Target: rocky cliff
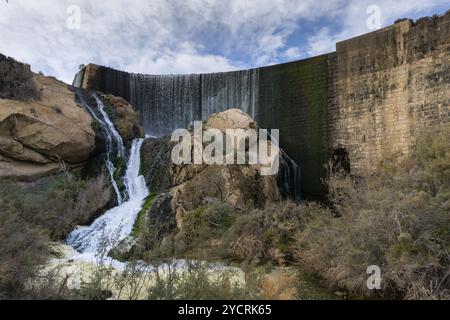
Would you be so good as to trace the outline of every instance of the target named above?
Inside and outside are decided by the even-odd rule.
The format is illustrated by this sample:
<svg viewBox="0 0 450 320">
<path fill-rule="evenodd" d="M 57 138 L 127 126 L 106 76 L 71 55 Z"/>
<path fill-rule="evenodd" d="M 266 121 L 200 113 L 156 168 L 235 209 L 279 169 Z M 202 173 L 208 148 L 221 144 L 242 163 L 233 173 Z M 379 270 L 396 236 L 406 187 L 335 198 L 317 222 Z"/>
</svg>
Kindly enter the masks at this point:
<svg viewBox="0 0 450 320">
<path fill-rule="evenodd" d="M 92 118 L 86 111 L 76 104 L 74 97 L 74 93 L 70 91 L 67 85 L 54 79 L 35 74 L 33 78 L 42 95 L 41 99 L 27 102 L 5 99 L 0 99 L 0 176 L 10 176 L 31 179 L 58 171 L 65 165 L 72 167 L 81 166 L 95 150 L 95 134 L 92 124 Z"/>
<path fill-rule="evenodd" d="M 63 170 L 69 170 L 84 166 L 92 156 L 103 151 L 104 137 L 97 133 L 95 121 L 89 113 L 80 105 L 76 101 L 75 94 L 68 85 L 53 78 L 31 72 L 29 66 L 0 55 L 0 70 L 2 80 L 0 90 L 0 177 L 12 177 L 25 180 L 33 180 Z M 104 98 L 110 108 L 111 112 L 115 113 L 115 123 L 125 140 L 129 140 L 136 136 L 143 136 L 143 130 L 139 127 L 137 114 L 127 102 L 120 98 L 109 95 Z"/>
</svg>

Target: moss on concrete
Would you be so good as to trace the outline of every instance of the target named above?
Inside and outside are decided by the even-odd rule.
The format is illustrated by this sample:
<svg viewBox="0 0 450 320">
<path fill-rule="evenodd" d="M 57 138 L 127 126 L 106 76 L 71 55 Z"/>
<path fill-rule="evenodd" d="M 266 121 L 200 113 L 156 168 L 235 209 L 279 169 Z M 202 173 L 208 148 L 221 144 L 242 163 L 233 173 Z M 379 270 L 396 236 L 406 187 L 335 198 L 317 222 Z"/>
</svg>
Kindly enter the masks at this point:
<svg viewBox="0 0 450 320">
<path fill-rule="evenodd" d="M 260 69 L 259 106 L 257 120 L 261 127 L 268 128 L 280 128 L 280 144 L 289 156 L 300 165 L 302 178 L 301 187 L 307 198 L 325 194 L 325 189 L 321 180 L 325 175 L 324 167 L 327 161 L 326 122 L 328 79 L 328 55 L 318 57 L 285 64 L 278 65 Z"/>
<path fill-rule="evenodd" d="M 145 200 L 144 204 L 140 212 L 139 212 L 134 224 L 133 227 L 131 235 L 134 237 L 138 237 L 142 229 L 142 226 L 144 222 L 146 213 L 149 211 L 155 200 L 157 196 L 156 194 L 150 194 Z"/>
</svg>

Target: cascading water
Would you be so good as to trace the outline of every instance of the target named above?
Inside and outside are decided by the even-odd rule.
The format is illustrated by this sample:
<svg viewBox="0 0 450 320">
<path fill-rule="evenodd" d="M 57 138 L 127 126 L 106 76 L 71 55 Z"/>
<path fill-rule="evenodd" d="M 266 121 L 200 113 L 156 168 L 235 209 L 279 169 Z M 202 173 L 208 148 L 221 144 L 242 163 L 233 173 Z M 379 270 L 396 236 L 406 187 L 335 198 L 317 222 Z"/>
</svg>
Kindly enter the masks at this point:
<svg viewBox="0 0 450 320">
<path fill-rule="evenodd" d="M 248 114 L 254 119 L 256 119 L 256 112 L 258 93 L 258 87 L 259 69 L 252 69 L 240 71 L 208 74 L 202 75 L 201 92 L 201 106 L 202 120 L 206 120 L 212 114 L 224 111 L 230 108 L 237 108 L 242 110 Z"/>
<path fill-rule="evenodd" d="M 149 75 L 125 73 L 109 68 L 102 68 L 102 91 L 123 97 L 133 105 L 140 113 L 142 125 L 148 135 L 159 136 L 170 134 L 174 129 L 185 128 L 197 120 L 205 120 L 214 113 L 224 111 L 230 108 L 239 108 L 257 120 L 259 69 L 254 69 L 241 71 L 206 74 L 172 75 Z M 80 82 L 78 75 L 73 83 Z"/>
<path fill-rule="evenodd" d="M 232 108 L 238 108 L 247 113 L 261 125 L 277 124 L 277 112 L 268 111 L 261 106 L 265 104 L 265 100 L 280 100 L 272 83 L 267 87 L 261 69 L 253 69 L 240 71 L 206 74 L 176 75 L 148 75 L 127 73 L 108 68 L 102 67 L 101 90 L 122 97 L 131 103 L 140 112 L 141 124 L 145 128 L 146 135 L 158 137 L 170 134 L 176 129 L 187 127 L 197 120 L 206 120 L 210 115 Z M 279 176 L 280 185 L 285 191 L 286 197 L 291 197 L 298 201 L 300 200 L 300 171 L 298 165 L 283 152 L 285 166 Z M 76 82 L 80 82 L 80 76 L 76 76 Z M 258 109 L 263 108 L 265 113 Z"/>
<path fill-rule="evenodd" d="M 100 112 L 106 125 L 106 129 L 110 134 L 110 141 L 112 140 L 111 137 L 113 138 L 117 145 L 118 152 L 117 156 L 122 157 L 124 157 L 125 153 L 125 150 L 123 140 L 119 133 L 117 131 L 114 125 L 107 114 L 104 109 L 104 105 L 103 103 L 95 93 L 93 95 L 94 99 L 95 98 L 97 105 L 98 109 Z"/>
<path fill-rule="evenodd" d="M 194 121 L 201 118 L 200 99 L 200 87 L 201 83 L 199 75 L 157 76 L 134 74 L 129 74 L 129 97 L 132 105 L 140 112 L 141 118 L 141 122 L 147 134 L 154 136 L 162 136 L 171 133 L 174 129 L 185 128 Z"/>
<path fill-rule="evenodd" d="M 112 249 L 130 234 L 136 218 L 142 208 L 145 198 L 149 195 L 149 191 L 146 185 L 144 177 L 139 174 L 140 168 L 140 151 L 144 139 L 135 139 L 132 144 L 128 161 L 126 173 L 123 179 L 127 195 L 127 200 L 123 201 L 113 177 L 115 169 L 110 160 L 110 155 L 113 151 L 113 140 L 117 146 L 118 156 L 125 157 L 125 152 L 122 138 L 119 135 L 108 115 L 104 110 L 104 106 L 101 100 L 94 94 L 92 94 L 102 119 L 100 119 L 82 96 L 80 100 L 86 108 L 101 125 L 107 139 L 107 154 L 106 165 L 110 173 L 115 191 L 118 193 L 119 205 L 109 210 L 104 214 L 93 222 L 90 226 L 81 226 L 74 230 L 68 237 L 66 242 L 77 250 L 79 254 L 76 258 L 90 261 L 94 261 L 100 251 L 107 252 Z"/>
<path fill-rule="evenodd" d="M 300 202 L 302 199 L 302 195 L 300 183 L 301 179 L 300 168 L 296 162 L 292 159 L 281 149 L 279 145 L 279 141 L 273 136 L 268 133 L 270 139 L 272 143 L 280 149 L 280 156 L 285 165 L 280 167 L 280 171 L 277 178 L 279 187 L 283 197 L 288 198 L 292 198 L 296 202 Z"/>
<path fill-rule="evenodd" d="M 120 135 L 115 128 L 115 127 L 107 114 L 104 109 L 104 105 L 102 101 L 98 97 L 95 93 L 94 96 L 99 111 L 102 116 L 104 121 L 102 126 L 107 134 L 107 143 L 109 151 L 107 151 L 107 158 L 106 165 L 110 174 L 111 181 L 117 196 L 118 205 L 119 204 L 123 203 L 123 198 L 121 193 L 115 180 L 114 175 L 116 169 L 110 157 L 112 149 L 112 141 L 116 141 L 117 151 L 117 157 L 124 159 L 125 157 L 125 149 L 122 137 Z"/>
<path fill-rule="evenodd" d="M 95 93 L 90 93 L 89 98 L 93 98 L 95 100 L 97 108 L 95 110 L 99 110 L 99 116 L 85 99 L 84 92 L 77 91 L 77 99 L 83 106 L 101 126 L 104 135 L 106 139 L 106 159 L 105 164 L 109 172 L 111 183 L 116 194 L 117 200 L 120 205 L 123 201 L 123 198 L 116 181 L 114 177 L 115 175 L 116 169 L 111 159 L 117 149 L 117 157 L 124 159 L 125 157 L 125 150 L 122 138 L 115 128 L 104 108 L 104 104 Z"/>
<path fill-rule="evenodd" d="M 86 227 L 79 227 L 72 232 L 67 239 L 67 243 L 75 248 L 80 254 L 79 258 L 83 258 L 91 260 L 96 256 L 100 249 L 106 252 L 112 249 L 130 234 L 136 218 L 142 207 L 145 199 L 149 194 L 144 177 L 139 175 L 140 165 L 140 150 L 144 139 L 137 139 L 133 141 L 126 173 L 124 180 L 129 197 L 127 201 L 109 210 L 90 225 Z"/>
</svg>

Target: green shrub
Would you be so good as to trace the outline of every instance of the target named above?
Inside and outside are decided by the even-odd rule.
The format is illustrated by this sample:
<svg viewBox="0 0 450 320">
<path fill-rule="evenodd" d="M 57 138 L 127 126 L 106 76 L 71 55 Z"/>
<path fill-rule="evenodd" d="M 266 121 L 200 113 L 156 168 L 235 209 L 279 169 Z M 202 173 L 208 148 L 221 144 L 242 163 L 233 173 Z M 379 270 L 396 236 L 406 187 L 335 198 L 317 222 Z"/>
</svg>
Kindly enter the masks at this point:
<svg viewBox="0 0 450 320">
<path fill-rule="evenodd" d="M 261 299 L 260 290 L 258 286 L 259 280 L 256 276 L 245 279 L 240 278 L 236 273 L 230 270 L 222 270 L 211 264 L 206 262 L 187 261 L 187 267 L 181 269 L 175 264 L 171 263 L 167 266 L 163 268 L 154 268 L 155 276 L 156 280 L 153 285 L 148 288 L 148 294 L 147 299 L 154 300 L 246 300 Z M 166 271 L 160 274 L 161 269 Z"/>
<path fill-rule="evenodd" d="M 73 176 L 68 177 L 64 175 L 46 178 L 34 183 L 27 185 L 20 185 L 13 181 L 4 181 L 0 182 L 0 191 L 2 195 L 2 200 L 0 203 L 0 211 L 4 212 L 8 211 L 8 204 L 14 207 L 17 212 L 22 219 L 37 226 L 48 234 L 52 240 L 63 240 L 73 229 L 77 225 L 85 225 L 92 221 L 109 203 L 111 198 L 111 194 L 106 176 L 102 174 L 97 177 L 91 178 L 86 180 Z"/>
<path fill-rule="evenodd" d="M 48 239 L 42 230 L 23 219 L 17 211 L 13 204 L 3 199 L 0 214 L 0 299 L 20 299 L 28 297 L 30 293 L 27 287 L 29 279 L 35 278 L 39 271 L 38 266 L 46 261 L 49 251 L 47 244 Z"/>
<path fill-rule="evenodd" d="M 183 220 L 183 227 L 182 236 L 184 241 L 188 248 L 197 247 L 204 245 L 208 245 L 208 241 L 220 238 L 227 229 L 231 226 L 233 218 L 233 209 L 227 205 L 216 200 L 210 200 L 207 204 L 194 210 L 187 212 L 185 217 Z"/>
</svg>

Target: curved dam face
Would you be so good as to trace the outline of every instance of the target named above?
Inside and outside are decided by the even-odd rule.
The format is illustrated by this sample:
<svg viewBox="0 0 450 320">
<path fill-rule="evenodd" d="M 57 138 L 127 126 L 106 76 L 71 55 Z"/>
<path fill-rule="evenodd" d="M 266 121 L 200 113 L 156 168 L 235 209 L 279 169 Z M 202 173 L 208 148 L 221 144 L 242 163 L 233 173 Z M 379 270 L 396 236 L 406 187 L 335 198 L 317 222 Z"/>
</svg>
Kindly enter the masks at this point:
<svg viewBox="0 0 450 320">
<path fill-rule="evenodd" d="M 255 69 L 221 73 L 181 75 L 151 75 L 133 74 L 91 64 L 82 69 L 75 77 L 73 85 L 87 89 L 93 89 L 123 97 L 140 112 L 141 122 L 147 134 L 157 136 L 169 134 L 175 129 L 188 127 L 194 120 L 203 120 L 212 114 L 231 108 L 239 108 L 251 115 L 263 129 L 280 129 L 280 146 L 301 167 L 301 187 L 304 197 L 313 198 L 323 196 L 326 190 L 322 182 L 326 175 L 326 164 L 331 159 L 346 155 L 350 172 L 357 174 L 358 170 L 375 168 L 384 159 L 393 155 L 407 156 L 421 130 L 450 122 L 450 12 L 444 15 L 412 21 L 404 20 L 393 25 L 365 35 L 338 43 L 333 53 L 299 61 Z"/>
<path fill-rule="evenodd" d="M 310 59 L 268 67 L 249 70 L 207 74 L 173 75 L 151 75 L 133 74 L 95 65 L 89 65 L 76 76 L 74 82 L 75 86 L 98 90 L 122 97 L 132 104 L 140 113 L 141 122 L 147 134 L 154 136 L 170 135 L 174 129 L 188 127 L 194 120 L 205 120 L 212 114 L 232 108 L 239 108 L 253 117 L 261 128 L 272 129 L 280 129 L 280 145 L 295 162 L 305 169 L 301 172 L 302 190 L 305 195 L 324 194 L 321 179 L 324 175 L 323 165 L 327 159 L 327 153 L 325 129 L 326 121 L 326 106 L 328 71 L 328 55 Z"/>
</svg>

